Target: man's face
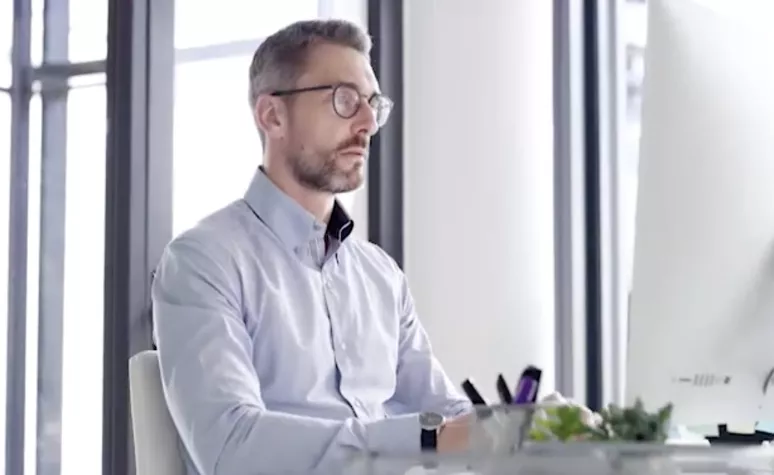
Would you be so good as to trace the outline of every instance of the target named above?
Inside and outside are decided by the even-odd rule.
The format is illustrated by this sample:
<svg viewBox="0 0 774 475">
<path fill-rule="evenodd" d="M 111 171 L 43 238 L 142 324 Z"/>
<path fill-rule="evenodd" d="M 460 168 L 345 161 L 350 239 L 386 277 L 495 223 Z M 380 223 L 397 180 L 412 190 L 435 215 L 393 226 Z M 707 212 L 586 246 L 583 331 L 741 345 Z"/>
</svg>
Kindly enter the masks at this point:
<svg viewBox="0 0 774 475">
<path fill-rule="evenodd" d="M 341 193 L 355 190 L 361 186 L 365 177 L 365 162 L 367 158 L 370 139 L 378 130 L 375 114 L 367 101 L 378 89 L 378 84 L 367 57 L 354 49 L 336 45 L 323 44 L 315 47 L 309 55 L 306 70 L 295 85 L 296 89 L 330 85 L 348 84 L 350 94 L 357 91 L 361 95 L 335 93 L 332 88 L 293 94 L 288 101 L 288 120 L 284 146 L 291 173 L 299 183 L 309 189 L 331 193 Z M 359 102 L 357 112 L 350 118 L 343 118 L 335 111 L 333 103 L 334 95 L 338 100 L 348 96 Z"/>
</svg>

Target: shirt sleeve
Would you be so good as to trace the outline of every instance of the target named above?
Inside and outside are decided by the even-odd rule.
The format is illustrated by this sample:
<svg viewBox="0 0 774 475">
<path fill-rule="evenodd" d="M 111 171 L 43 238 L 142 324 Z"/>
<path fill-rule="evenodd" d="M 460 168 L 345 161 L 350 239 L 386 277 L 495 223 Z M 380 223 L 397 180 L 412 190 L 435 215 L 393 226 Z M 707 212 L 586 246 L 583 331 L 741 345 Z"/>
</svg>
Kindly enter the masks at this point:
<svg viewBox="0 0 774 475">
<path fill-rule="evenodd" d="M 407 454 L 419 452 L 420 429 L 418 417 L 410 415 L 366 422 L 357 419 L 335 420 L 305 417 L 268 410 L 262 399 L 260 382 L 253 365 L 253 345 L 245 327 L 237 267 L 227 253 L 205 247 L 201 241 L 183 235 L 168 247 L 158 267 L 152 290 L 154 314 L 154 334 L 158 350 L 163 386 L 168 406 L 182 443 L 199 472 L 204 475 L 238 475 L 292 473 L 341 473 L 357 451 Z"/>
<path fill-rule="evenodd" d="M 430 340 L 417 314 L 405 275 L 395 266 L 399 278 L 400 324 L 399 353 L 396 389 L 393 399 L 409 412 L 431 411 L 440 413 L 447 417 L 456 417 L 472 411 L 472 404 L 448 377 L 432 350 Z"/>
</svg>

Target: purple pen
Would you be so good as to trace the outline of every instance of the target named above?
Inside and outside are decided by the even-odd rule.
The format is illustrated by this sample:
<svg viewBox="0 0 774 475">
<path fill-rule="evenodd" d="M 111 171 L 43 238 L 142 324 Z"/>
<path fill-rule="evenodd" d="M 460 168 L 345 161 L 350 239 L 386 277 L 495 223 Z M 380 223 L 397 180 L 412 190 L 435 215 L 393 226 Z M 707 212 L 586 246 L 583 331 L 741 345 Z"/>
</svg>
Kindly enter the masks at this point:
<svg viewBox="0 0 774 475">
<path fill-rule="evenodd" d="M 535 409 L 531 407 L 537 400 L 542 372 L 539 368 L 529 365 L 522 373 L 515 391 L 512 402 L 516 405 L 524 405 L 528 406 L 525 413 L 525 418 L 515 435 L 514 443 L 510 444 L 514 450 L 519 450 L 523 446 L 524 442 L 527 437 L 527 433 L 532 424 Z"/>
<path fill-rule="evenodd" d="M 522 373 L 515 391 L 512 401 L 513 404 L 536 404 L 542 371 L 534 366 L 528 366 Z"/>
</svg>

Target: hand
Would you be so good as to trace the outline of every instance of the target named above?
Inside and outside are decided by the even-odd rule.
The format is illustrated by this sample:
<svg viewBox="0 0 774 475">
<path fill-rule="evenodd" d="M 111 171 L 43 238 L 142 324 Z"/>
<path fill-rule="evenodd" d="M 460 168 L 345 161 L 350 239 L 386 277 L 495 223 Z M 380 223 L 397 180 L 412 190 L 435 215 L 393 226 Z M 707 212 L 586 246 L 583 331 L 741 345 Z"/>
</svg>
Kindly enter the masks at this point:
<svg viewBox="0 0 774 475">
<path fill-rule="evenodd" d="M 475 421 L 475 414 L 470 413 L 448 421 L 440 428 L 437 441 L 437 449 L 439 453 L 451 453 L 464 451 L 468 450 L 470 443 L 470 436 L 471 426 Z"/>
<path fill-rule="evenodd" d="M 470 413 L 446 422 L 439 431 L 437 443 L 437 449 L 439 453 L 451 453 L 465 451 L 471 449 L 471 433 L 476 422 L 476 417 L 475 413 Z M 600 416 L 585 406 L 569 398 L 566 398 L 559 393 L 555 392 L 541 399 L 540 403 L 545 404 L 559 406 L 573 406 L 581 409 L 583 419 L 586 424 L 590 426 L 595 426 L 599 424 L 601 420 Z"/>
</svg>

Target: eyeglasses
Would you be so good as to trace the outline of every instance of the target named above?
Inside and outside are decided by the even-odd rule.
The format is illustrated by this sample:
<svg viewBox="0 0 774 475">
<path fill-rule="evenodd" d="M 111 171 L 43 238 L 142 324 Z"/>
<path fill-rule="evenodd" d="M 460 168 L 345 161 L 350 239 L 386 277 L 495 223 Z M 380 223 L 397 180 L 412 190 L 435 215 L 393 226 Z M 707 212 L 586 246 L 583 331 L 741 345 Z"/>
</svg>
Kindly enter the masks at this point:
<svg viewBox="0 0 774 475">
<path fill-rule="evenodd" d="M 381 128 L 387 121 L 394 104 L 393 101 L 386 96 L 378 93 L 373 93 L 369 98 L 362 94 L 354 85 L 346 83 L 332 85 L 324 85 L 277 91 L 270 93 L 271 96 L 280 97 L 306 92 L 329 90 L 333 91 L 331 96 L 333 109 L 338 116 L 345 119 L 349 119 L 355 116 L 359 111 L 364 98 L 374 112 L 377 124 Z"/>
</svg>

